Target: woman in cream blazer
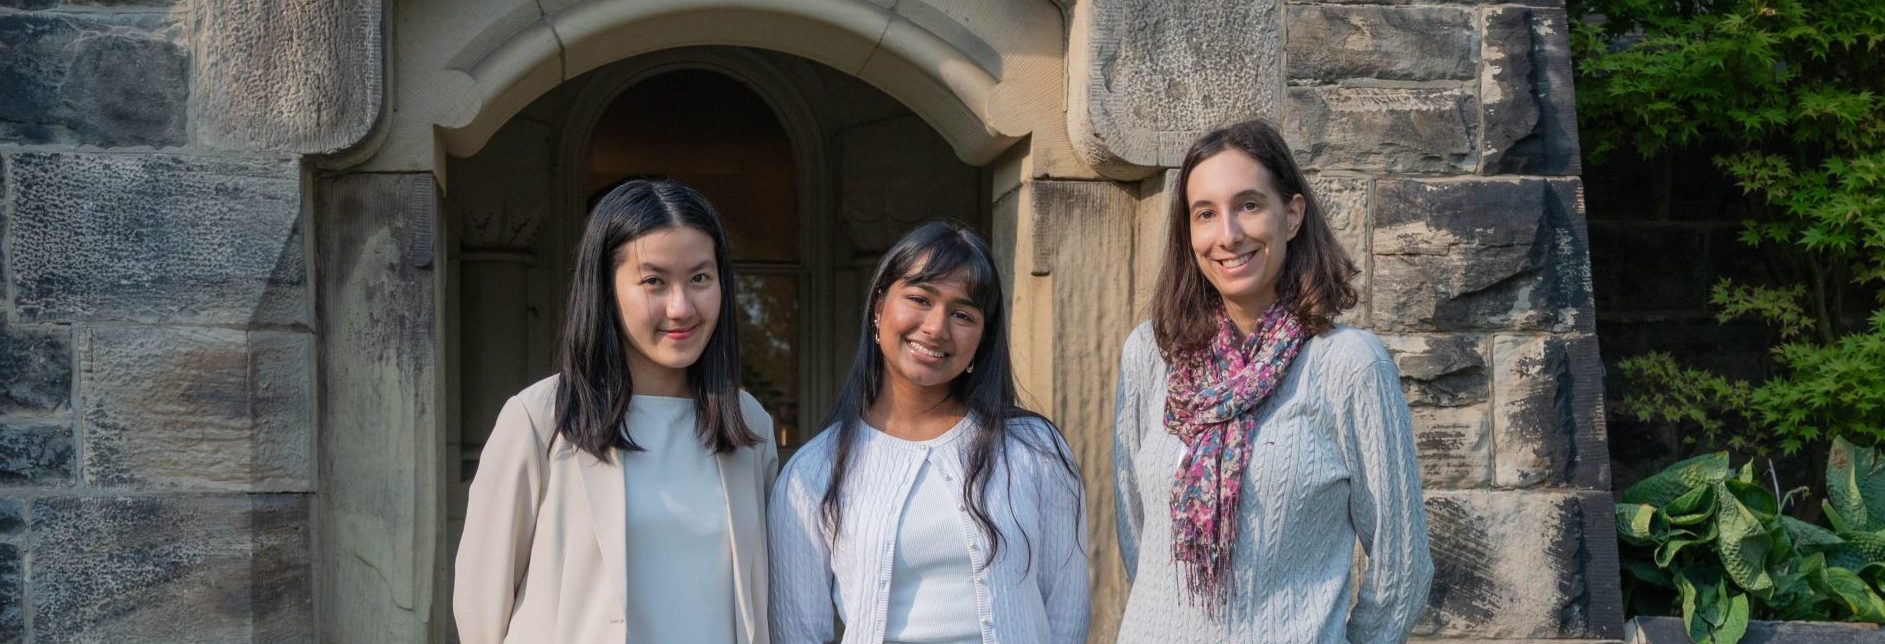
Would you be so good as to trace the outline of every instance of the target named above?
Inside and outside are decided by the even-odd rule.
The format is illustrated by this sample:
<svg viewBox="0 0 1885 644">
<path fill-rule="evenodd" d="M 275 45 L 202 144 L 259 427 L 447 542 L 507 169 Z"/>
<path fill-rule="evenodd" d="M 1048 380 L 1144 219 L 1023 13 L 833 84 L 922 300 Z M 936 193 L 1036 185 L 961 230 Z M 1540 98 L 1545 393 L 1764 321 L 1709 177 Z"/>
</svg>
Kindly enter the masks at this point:
<svg viewBox="0 0 1885 644">
<path fill-rule="evenodd" d="M 560 354 L 561 372 L 525 389 L 505 403 L 480 458 L 457 556 L 453 606 L 460 639 L 468 644 L 511 642 L 599 643 L 689 641 L 768 644 L 768 565 L 764 509 L 778 465 L 770 418 L 753 397 L 740 390 L 731 262 L 717 217 L 701 195 L 673 182 L 630 181 L 598 201 L 580 246 Z"/>
</svg>

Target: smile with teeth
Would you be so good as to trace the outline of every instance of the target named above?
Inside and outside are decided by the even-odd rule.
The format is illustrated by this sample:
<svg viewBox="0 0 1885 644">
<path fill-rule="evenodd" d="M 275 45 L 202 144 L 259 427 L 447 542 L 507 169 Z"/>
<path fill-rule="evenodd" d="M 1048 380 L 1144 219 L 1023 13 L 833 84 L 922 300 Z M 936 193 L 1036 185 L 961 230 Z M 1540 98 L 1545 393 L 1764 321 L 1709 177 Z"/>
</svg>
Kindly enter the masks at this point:
<svg viewBox="0 0 1885 644">
<path fill-rule="evenodd" d="M 923 355 L 939 359 L 945 357 L 947 354 L 939 350 L 930 349 L 921 345 L 913 341 L 906 341 L 906 345 L 912 350 Z"/>
<path fill-rule="evenodd" d="M 1228 269 L 1234 269 L 1245 265 L 1253 258 L 1257 251 L 1253 251 L 1227 259 L 1214 260 L 1222 267 Z"/>
</svg>

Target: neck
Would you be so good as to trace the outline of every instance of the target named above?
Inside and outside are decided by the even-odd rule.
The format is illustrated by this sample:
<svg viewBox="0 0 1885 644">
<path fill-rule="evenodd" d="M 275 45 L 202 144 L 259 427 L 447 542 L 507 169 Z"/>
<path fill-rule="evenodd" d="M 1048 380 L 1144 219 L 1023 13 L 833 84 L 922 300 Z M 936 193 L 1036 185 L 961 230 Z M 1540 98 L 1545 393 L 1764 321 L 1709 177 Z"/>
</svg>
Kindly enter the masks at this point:
<svg viewBox="0 0 1885 644">
<path fill-rule="evenodd" d="M 1252 332 L 1256 325 L 1277 299 L 1274 291 L 1267 291 L 1251 297 L 1236 299 L 1228 297 L 1222 298 L 1222 304 L 1227 315 L 1240 335 L 1247 335 Z"/>
<path fill-rule="evenodd" d="M 688 384 L 685 370 L 672 368 L 657 364 L 631 349 L 628 361 L 628 368 L 633 394 L 678 397 L 688 397 L 692 394 Z"/>
<path fill-rule="evenodd" d="M 901 439 L 919 441 L 932 439 L 946 432 L 961 420 L 966 411 L 961 403 L 950 396 L 947 385 L 931 387 L 920 387 L 893 377 L 887 378 L 872 406 L 865 411 L 865 420 L 884 433 Z"/>
</svg>

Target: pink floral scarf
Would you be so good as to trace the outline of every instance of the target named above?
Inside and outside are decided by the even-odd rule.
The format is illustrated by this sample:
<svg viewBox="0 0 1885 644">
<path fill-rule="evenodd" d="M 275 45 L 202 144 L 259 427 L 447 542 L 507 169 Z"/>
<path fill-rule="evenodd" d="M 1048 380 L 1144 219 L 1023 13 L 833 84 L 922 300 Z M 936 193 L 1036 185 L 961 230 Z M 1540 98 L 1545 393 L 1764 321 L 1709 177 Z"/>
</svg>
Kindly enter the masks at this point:
<svg viewBox="0 0 1885 644">
<path fill-rule="evenodd" d="M 1228 317 L 1219 312 L 1219 328 L 1208 347 L 1177 356 L 1167 378 L 1165 426 L 1187 446 L 1171 491 L 1174 560 L 1185 568 L 1184 580 L 1192 598 L 1213 613 L 1228 602 L 1231 590 L 1230 578 L 1241 487 L 1257 427 L 1257 408 L 1275 391 L 1306 338 L 1303 326 L 1294 314 L 1279 303 L 1267 310 L 1250 335 L 1241 339 Z"/>
</svg>

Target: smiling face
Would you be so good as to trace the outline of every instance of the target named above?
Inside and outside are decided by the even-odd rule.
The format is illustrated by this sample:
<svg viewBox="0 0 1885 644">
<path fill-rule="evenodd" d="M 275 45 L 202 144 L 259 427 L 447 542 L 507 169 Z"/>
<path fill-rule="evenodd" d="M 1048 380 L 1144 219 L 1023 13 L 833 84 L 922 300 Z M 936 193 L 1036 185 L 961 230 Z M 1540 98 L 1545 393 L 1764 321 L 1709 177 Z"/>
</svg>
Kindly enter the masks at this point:
<svg viewBox="0 0 1885 644">
<path fill-rule="evenodd" d="M 912 386 L 917 389 L 945 387 L 971 365 L 983 335 L 984 325 L 983 311 L 973 302 L 967 281 L 959 273 L 933 282 L 913 283 L 900 279 L 892 283 L 877 302 L 873 317 L 876 342 L 884 357 L 886 384 L 893 387 Z M 910 274 L 920 274 L 920 265 Z"/>
<path fill-rule="evenodd" d="M 1190 245 L 1199 269 L 1224 300 L 1226 312 L 1245 330 L 1276 300 L 1276 286 L 1284 267 L 1288 241 L 1294 238 L 1301 224 L 1307 201 L 1299 194 L 1283 198 L 1270 171 L 1249 155 L 1233 148 L 1204 159 L 1193 168 L 1183 188 L 1188 204 Z"/>
<path fill-rule="evenodd" d="M 712 237 L 691 227 L 675 226 L 648 233 L 630 241 L 619 250 L 614 276 L 614 290 L 620 319 L 627 339 L 630 369 L 638 393 L 665 395 L 685 395 L 685 370 L 700 357 L 718 321 L 721 303 L 721 286 Z"/>
</svg>

